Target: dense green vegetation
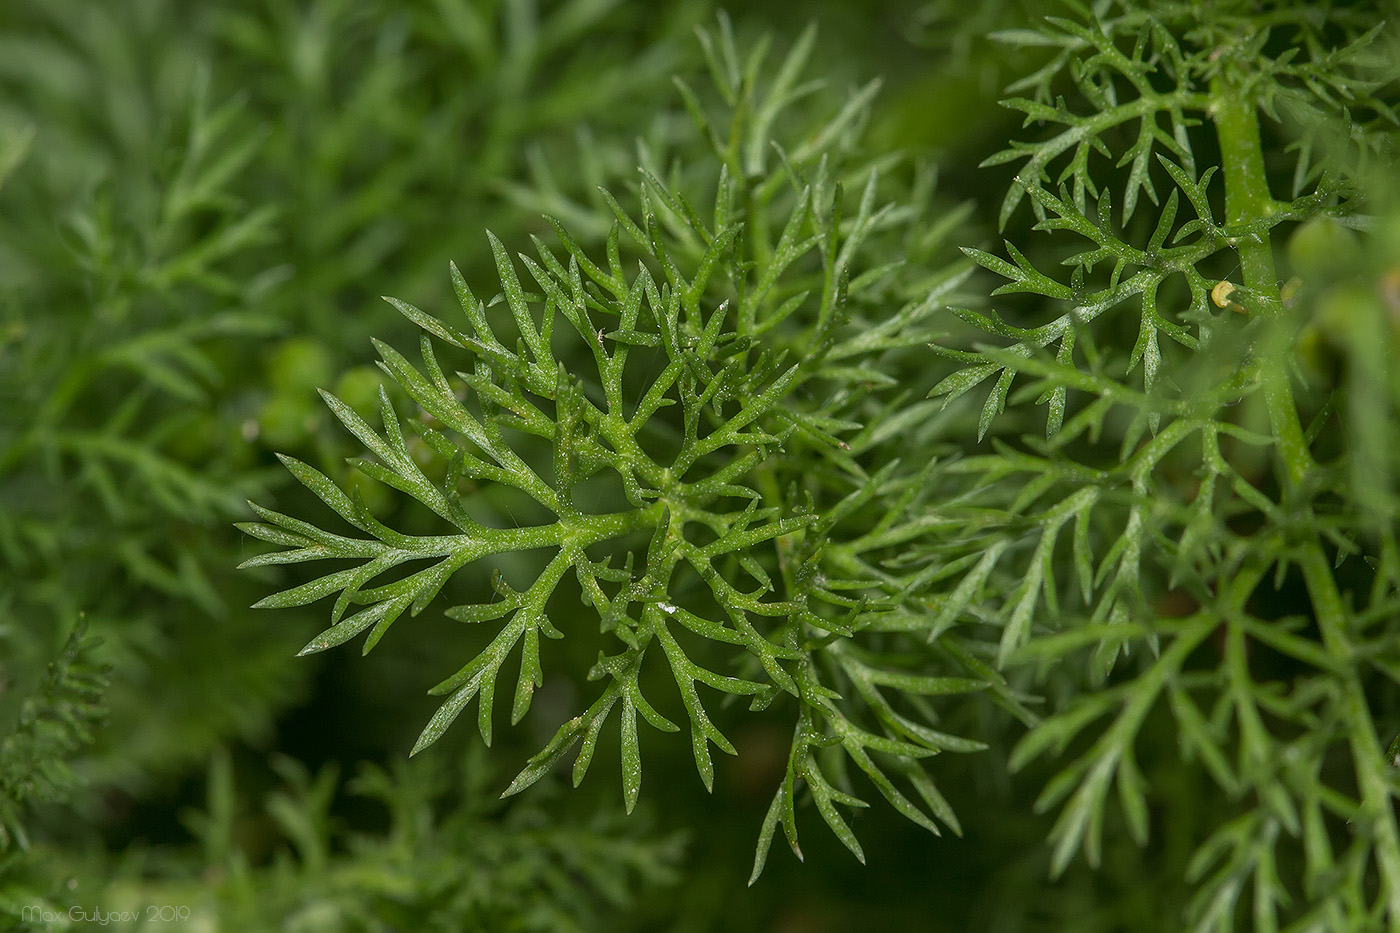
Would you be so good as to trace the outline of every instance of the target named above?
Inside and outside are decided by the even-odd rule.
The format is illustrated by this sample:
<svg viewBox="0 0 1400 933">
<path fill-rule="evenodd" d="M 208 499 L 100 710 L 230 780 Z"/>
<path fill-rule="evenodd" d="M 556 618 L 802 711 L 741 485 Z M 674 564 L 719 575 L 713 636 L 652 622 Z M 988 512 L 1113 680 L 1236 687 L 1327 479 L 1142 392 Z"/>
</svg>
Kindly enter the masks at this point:
<svg viewBox="0 0 1400 933">
<path fill-rule="evenodd" d="M 1400 187 L 1400 35 L 1375 3 L 1138 0 L 866 3 L 632 5 L 610 0 L 245 0 L 232 4 L 23 0 L 0 8 L 0 825 L 0 926 L 36 930 L 80 927 L 303 930 L 1400 929 L 1400 675 Z"/>
</svg>

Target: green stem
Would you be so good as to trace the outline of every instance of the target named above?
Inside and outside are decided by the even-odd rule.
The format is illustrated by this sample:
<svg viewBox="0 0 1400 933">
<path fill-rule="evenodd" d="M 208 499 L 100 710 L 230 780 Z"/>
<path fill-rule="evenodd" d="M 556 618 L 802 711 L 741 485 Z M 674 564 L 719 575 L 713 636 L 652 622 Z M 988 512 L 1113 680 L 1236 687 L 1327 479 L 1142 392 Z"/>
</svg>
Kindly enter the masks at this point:
<svg viewBox="0 0 1400 933">
<path fill-rule="evenodd" d="M 1255 100 L 1218 76 L 1212 81 L 1210 113 L 1217 127 L 1226 184 L 1226 228 L 1238 230 L 1242 226 L 1274 213 L 1276 206 L 1268 187 Z M 1277 284 L 1271 245 L 1265 232 L 1242 237 L 1234 244 L 1240 253 L 1245 286 L 1268 295 L 1275 292 Z"/>
<path fill-rule="evenodd" d="M 1400 836 L 1392 804 L 1385 756 L 1377 736 L 1363 686 L 1351 662 L 1354 653 L 1347 631 L 1347 611 L 1322 542 L 1315 532 L 1301 543 L 1299 561 L 1325 650 L 1343 662 L 1348 673 L 1343 680 L 1342 712 L 1361 797 L 1360 808 L 1371 828 L 1390 930 L 1400 930 Z M 1243 89 L 1218 76 L 1211 84 L 1211 112 L 1220 142 L 1226 189 L 1227 230 L 1258 221 L 1276 211 L 1265 174 L 1256 101 Z M 1282 505 L 1296 509 L 1308 507 L 1296 499 L 1315 464 L 1307 443 L 1292 392 L 1288 367 L 1291 339 L 1285 327 L 1272 328 L 1268 345 L 1255 348 L 1275 445 L 1276 464 L 1284 492 Z M 1269 235 L 1255 233 L 1237 242 L 1246 287 L 1277 301 L 1277 281 Z"/>
</svg>

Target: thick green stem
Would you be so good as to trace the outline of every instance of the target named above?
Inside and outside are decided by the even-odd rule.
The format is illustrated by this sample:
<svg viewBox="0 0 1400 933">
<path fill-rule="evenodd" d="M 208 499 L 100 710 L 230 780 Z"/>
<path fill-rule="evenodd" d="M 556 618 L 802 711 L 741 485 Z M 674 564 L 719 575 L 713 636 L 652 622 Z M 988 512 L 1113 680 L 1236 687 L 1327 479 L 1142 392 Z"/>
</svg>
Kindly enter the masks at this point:
<svg viewBox="0 0 1400 933">
<path fill-rule="evenodd" d="M 1271 214 L 1277 209 L 1268 187 L 1255 101 L 1218 76 L 1211 84 L 1211 114 L 1217 129 L 1226 184 L 1226 227 L 1235 230 Z M 1276 294 L 1277 283 L 1271 245 L 1267 233 L 1239 236 L 1236 244 L 1241 260 L 1245 286 L 1271 296 Z"/>
<path fill-rule="evenodd" d="M 1400 930 L 1400 842 L 1383 753 L 1360 678 L 1352 665 L 1353 651 L 1347 629 L 1347 611 L 1321 539 L 1315 533 L 1302 543 L 1298 558 L 1326 652 L 1342 661 L 1348 673 L 1343 684 L 1342 711 L 1361 798 L 1361 807 L 1373 836 L 1390 930 Z M 1256 102 L 1245 90 L 1218 76 L 1211 85 L 1212 104 L 1210 111 L 1220 142 L 1226 189 L 1227 228 L 1238 229 L 1263 220 L 1277 208 L 1267 185 Z M 1266 345 L 1255 348 L 1272 431 L 1285 509 L 1307 508 L 1297 497 L 1306 478 L 1315 465 L 1306 441 L 1293 395 L 1288 367 L 1291 340 L 1286 328 L 1270 328 Z M 1240 237 L 1237 243 L 1245 286 L 1276 303 L 1277 282 L 1269 236 L 1263 232 Z"/>
<path fill-rule="evenodd" d="M 1211 115 L 1215 122 L 1220 143 L 1226 188 L 1226 226 L 1237 230 L 1270 215 L 1276 208 L 1267 183 L 1256 104 L 1252 98 L 1218 76 L 1212 83 Z M 1280 334 L 1271 332 L 1271 345 L 1259 348 L 1262 363 L 1261 372 L 1271 424 L 1283 469 L 1281 479 L 1286 489 L 1294 490 L 1313 465 L 1296 410 L 1285 362 L 1287 349 Z M 1240 237 L 1235 244 L 1240 256 L 1245 286 L 1272 301 L 1277 301 L 1277 281 L 1270 238 L 1265 232 Z"/>
</svg>

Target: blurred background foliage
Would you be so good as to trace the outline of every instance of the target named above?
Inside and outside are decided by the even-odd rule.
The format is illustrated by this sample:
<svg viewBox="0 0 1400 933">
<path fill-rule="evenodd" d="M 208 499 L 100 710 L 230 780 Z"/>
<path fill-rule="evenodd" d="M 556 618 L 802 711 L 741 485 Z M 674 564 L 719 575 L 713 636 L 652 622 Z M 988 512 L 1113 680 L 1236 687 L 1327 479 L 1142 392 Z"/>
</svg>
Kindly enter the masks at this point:
<svg viewBox="0 0 1400 933">
<path fill-rule="evenodd" d="M 1078 863 L 1052 885 L 1044 840 L 1054 818 L 1030 807 L 1051 766 L 1005 775 L 1010 737 L 984 723 L 992 752 L 950 760 L 943 773 L 968 837 L 935 839 L 878 807 L 861 819 L 869 866 L 858 869 L 834 838 L 812 833 L 805 865 L 774 857 L 759 885 L 745 889 L 753 839 L 781 767 L 786 738 L 754 725 L 733 735 L 741 756 L 721 764 L 714 795 L 704 795 L 683 742 L 648 747 L 652 809 L 624 819 L 609 780 L 561 794 L 554 782 L 504 804 L 495 799 L 509 772 L 468 751 L 468 729 L 409 762 L 405 754 L 433 705 L 410 672 L 455 649 L 428 618 L 398 623 L 432 637 L 393 639 L 363 661 L 349 652 L 293 657 L 321 624 L 322 607 L 262 614 L 248 610 L 272 578 L 234 571 L 246 545 L 234 527 L 249 496 L 294 513 L 307 497 L 272 457 L 281 450 L 345 481 L 351 446 L 313 391 L 325 386 L 357 408 L 379 389 L 369 338 L 407 332 L 381 293 L 445 307 L 452 259 L 471 282 L 493 274 L 485 228 L 509 244 L 546 230 L 541 211 L 561 216 L 577 236 L 600 238 L 594 186 L 632 186 L 639 137 L 663 152 L 688 120 L 669 78 L 702 68 L 693 26 L 714 21 L 713 0 L 657 4 L 596 0 L 256 0 L 201 5 L 170 0 L 7 0 L 0 12 L 0 730 L 0 928 L 63 929 L 71 905 L 115 911 L 188 906 L 190 930 L 642 929 L 832 931 L 850 929 L 993 930 L 1161 928 L 1199 827 L 1172 825 L 1149 851 L 1122 840 L 1095 872 Z M 835 94 L 877 76 L 885 82 L 871 118 L 870 145 L 930 160 L 942 170 L 934 214 L 959 215 L 967 245 L 990 239 L 1007 174 L 975 167 L 1019 122 L 994 102 L 1036 52 L 999 47 L 986 37 L 1044 12 L 1033 0 L 869 0 L 774 4 L 726 3 L 741 37 L 773 33 L 783 45 L 815 21 L 819 61 Z M 1139 749 L 1164 801 L 1191 802 L 1206 781 L 1162 729 L 1160 747 Z M 525 727 L 501 735 L 489 761 L 522 763 L 574 699 L 545 690 Z M 64 919 L 26 924 L 21 909 L 41 903 Z"/>
</svg>

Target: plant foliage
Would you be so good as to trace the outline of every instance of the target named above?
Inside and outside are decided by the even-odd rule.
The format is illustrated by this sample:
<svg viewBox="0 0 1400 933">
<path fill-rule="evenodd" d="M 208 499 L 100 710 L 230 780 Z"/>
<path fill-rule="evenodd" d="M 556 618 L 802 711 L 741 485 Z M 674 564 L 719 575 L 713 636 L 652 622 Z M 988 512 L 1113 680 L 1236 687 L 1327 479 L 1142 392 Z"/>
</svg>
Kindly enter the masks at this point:
<svg viewBox="0 0 1400 933">
<path fill-rule="evenodd" d="M 1059 812 L 1049 835 L 1053 876 L 1081 852 L 1096 866 L 1110 830 L 1146 847 L 1171 813 L 1154 816 L 1154 781 L 1138 757 L 1142 730 L 1166 716 L 1180 756 L 1202 768 L 1218 790 L 1185 872 L 1195 889 L 1186 915 L 1193 929 L 1229 929 L 1243 915 L 1262 929 L 1400 924 L 1400 832 L 1391 801 L 1396 781 L 1374 705 L 1399 667 L 1393 424 L 1395 308 L 1381 270 L 1349 232 L 1375 227 L 1373 186 L 1393 168 L 1397 125 L 1393 38 L 1361 9 L 1104 0 L 995 37 L 1041 57 L 1002 102 L 1037 130 L 984 162 L 1017 171 L 1000 211 L 1004 250 L 965 249 L 973 263 L 1004 280 L 988 309 L 955 297 L 957 266 L 930 279 L 920 192 L 885 202 L 894 164 L 860 157 L 855 129 L 867 100 L 859 91 L 830 123 L 785 134 L 809 39 L 767 73 L 765 45 L 742 57 L 726 26 L 701 38 L 725 117 L 682 81 L 683 103 L 712 148 L 713 169 L 643 150 L 637 210 L 604 193 L 614 223 L 601 258 L 551 220 L 558 241 L 514 257 L 492 238 L 501 293 L 482 302 L 453 270 L 466 327 L 389 300 L 421 329 L 421 367 L 381 343 L 382 367 L 421 413 L 406 423 L 383 395 L 380 431 L 331 395 L 329 406 L 372 454 L 356 467 L 426 505 L 451 531 L 413 537 L 392 530 L 316 469 L 287 459 L 290 470 L 361 534 L 345 536 L 264 508 L 249 533 L 285 547 L 250 564 L 342 557 L 355 564 L 266 598 L 260 606 L 291 606 L 334 595 L 331 625 L 306 650 L 329 648 L 367 631 L 366 651 L 404 611 L 421 611 L 462 567 L 512 551 L 543 551 L 533 575 L 519 582 L 497 572 L 492 596 L 446 610 L 458 622 L 497 623 L 486 649 L 434 689 L 447 697 L 414 748 L 421 751 L 475 700 L 481 737 L 491 740 L 496 679 L 512 653 L 521 657 L 510 718 L 520 720 L 541 680 L 540 638 L 578 637 L 582 617 L 613 639 L 588 676 L 602 686 L 506 790 L 520 791 L 575 749 L 574 781 L 583 778 L 606 720 L 619 719 L 624 796 L 630 808 L 641 787 L 638 717 L 666 732 L 680 727 L 658 708 L 644 665 L 662 666 L 675 682 L 703 781 L 713 782 L 710 746 L 734 752 L 716 723 L 711 692 L 749 698 L 751 710 L 793 711 L 788 767 L 760 836 L 755 878 L 779 823 L 797 852 L 794 804 L 802 791 L 845 845 L 862 852 L 838 806 L 857 806 L 855 771 L 911 821 L 959 825 L 920 759 L 994 738 L 939 727 L 982 694 L 1028 729 L 1005 762 L 1012 771 L 1057 759 L 1035 808 Z M 925 402 L 906 390 L 909 357 L 928 343 L 944 367 Z M 490 488 L 515 494 L 539 520 L 490 524 Z M 431 565 L 374 587 L 375 577 L 413 559 Z M 978 414 L 967 419 L 967 392 L 991 382 Z"/>
<path fill-rule="evenodd" d="M 448 524 L 449 534 L 405 535 L 386 526 L 357 498 L 305 463 L 284 457 L 291 472 L 363 536 L 345 536 L 262 507 L 244 531 L 287 549 L 247 560 L 245 566 L 339 558 L 357 563 L 261 600 L 259 607 L 293 607 L 335 594 L 330 626 L 303 649 L 318 652 L 367 632 L 366 652 L 406 610 L 416 614 L 438 595 L 458 569 L 508 552 L 545 552 L 523 583 L 496 571 L 489 598 L 447 609 L 448 618 L 473 625 L 503 621 L 478 655 L 432 690 L 447 697 L 413 749 L 422 751 L 475 700 L 479 733 L 490 743 L 498 676 L 512 655 L 520 656 L 510 721 L 524 717 L 542 680 L 541 640 L 583 636 L 566 601 L 582 602 L 606 639 L 588 679 L 603 682 L 590 705 L 566 723 L 505 790 L 518 793 L 575 750 L 573 780 L 582 780 L 608 718 L 619 722 L 624 800 L 634 806 L 642 779 L 638 718 L 667 733 L 680 729 L 643 690 L 645 668 L 665 665 L 688 721 L 696 767 L 707 788 L 714 779 L 711 745 L 734 755 L 734 745 L 714 723 L 709 692 L 747 698 L 758 711 L 787 696 L 793 735 L 786 774 L 762 829 L 755 877 L 779 822 L 796 852 L 795 798 L 804 785 L 824 820 L 858 857 L 862 850 L 836 805 L 865 806 L 848 788 L 844 774 L 853 764 L 898 811 L 935 833 L 934 817 L 957 829 L 950 807 L 918 762 L 943 750 L 975 750 L 979 743 L 939 731 L 925 698 L 983 689 L 983 678 L 911 673 L 897 659 L 909 650 L 936 659 L 921 633 L 910 637 L 903 589 L 873 566 L 920 530 L 886 501 L 891 481 L 917 493 L 916 478 L 895 479 L 886 433 L 864 421 L 889 409 L 892 386 L 879 361 L 928 342 L 928 320 L 962 276 L 944 271 L 935 288 L 899 305 L 898 271 L 868 258 L 873 244 L 911 242 L 919 212 L 883 202 L 881 180 L 897 166 L 860 158 L 857 132 L 873 87 L 858 91 L 825 122 L 776 135 L 794 102 L 817 90 L 801 79 L 813 38 L 805 35 L 769 75 L 763 44 L 742 57 L 725 19 L 717 32 L 700 34 L 720 102 L 712 106 L 685 82 L 677 85 L 696 127 L 714 147 L 706 163 L 642 171 L 637 213 L 605 193 L 615 219 L 601 258 L 592 256 L 555 220 L 556 247 L 536 238 L 534 255 L 513 256 L 491 237 L 502 292 L 483 302 L 452 267 L 465 327 L 387 299 L 420 329 L 421 366 L 380 342 L 381 368 L 419 410 L 406 424 L 383 391 L 378 431 L 341 400 L 323 393 L 334 414 L 374 456 L 353 461 L 358 470 L 411 496 Z M 497 489 L 511 526 L 497 528 L 465 492 L 485 483 Z M 432 563 L 395 581 L 370 587 L 375 578 L 410 560 Z"/>
<path fill-rule="evenodd" d="M 1388 431 L 1394 415 L 1394 376 L 1380 357 L 1396 347 L 1394 308 L 1381 302 L 1377 270 L 1346 249 L 1351 229 L 1371 226 L 1366 187 L 1379 160 L 1392 180 L 1396 137 L 1394 49 L 1365 13 L 1273 4 L 1265 24 L 1248 4 L 1111 3 L 1001 38 L 1050 50 L 1050 62 L 1014 85 L 1004 104 L 1043 130 L 986 160 L 1018 169 L 1000 212 L 1003 226 L 1027 203 L 1069 274 L 1054 272 L 1009 240 L 1004 255 L 967 249 L 975 262 L 1007 281 L 995 293 L 1035 296 L 1003 314 L 957 311 L 970 330 L 962 346 L 942 342 L 936 350 L 958 366 L 932 392 L 950 402 L 987 380 L 996 380 L 982 405 L 977 436 L 993 435 L 995 449 L 952 466 L 968 476 L 977 534 L 945 538 L 941 552 L 985 555 L 959 582 L 997 632 L 999 668 L 1033 668 L 1038 680 L 1076 683 L 1076 694 L 1023 738 L 1008 759 L 1013 770 L 1045 755 L 1062 761 L 1035 806 L 1060 813 L 1050 834 L 1055 874 L 1080 850 L 1097 866 L 1110 802 L 1115 797 L 1127 832 L 1142 846 L 1154 836 L 1153 782 L 1138 763 L 1139 736 L 1153 716 L 1169 712 L 1180 754 L 1202 766 L 1220 791 L 1217 820 L 1189 862 L 1192 929 L 1229 929 L 1244 914 L 1260 929 L 1400 924 L 1400 842 L 1392 800 L 1396 777 L 1380 734 L 1388 715 L 1373 706 L 1396 671 L 1396 503 Z M 1349 357 L 1344 385 L 1300 363 L 1327 305 L 1346 320 L 1335 340 L 1390 348 Z M 1044 406 L 1044 442 L 1024 436 L 1032 406 Z M 1333 236 L 1332 257 L 1316 255 L 1318 231 Z M 1276 246 L 1295 229 L 1287 256 Z"/>
<path fill-rule="evenodd" d="M 280 922 L 296 927 L 351 930 L 434 929 L 584 930 L 598 928 L 606 914 L 628 908 L 642 887 L 673 884 L 682 839 L 649 836 L 644 819 L 625 825 L 620 810 L 604 808 L 578 825 L 551 821 L 542 801 L 523 805 L 495 802 L 487 792 L 492 772 L 480 754 L 449 764 L 440 759 L 400 760 L 388 769 L 367 765 L 345 782 L 332 763 L 314 774 L 292 758 L 275 760 L 281 783 L 260 802 L 277 831 L 278 851 L 269 870 L 255 870 L 236 841 L 251 815 L 236 786 L 234 764 L 226 752 L 211 760 L 205 807 L 185 813 L 185 821 L 201 845 L 205 877 L 214 882 L 200 889 L 186 881 L 170 891 L 171 900 L 193 900 L 192 920 L 246 928 Z M 332 812 L 341 795 L 354 796 L 389 814 L 386 827 L 373 831 L 347 827 Z"/>
<path fill-rule="evenodd" d="M 0 698 L 0 929 L 74 929 L 95 908 L 112 930 L 149 927 L 163 909 L 207 929 L 597 929 L 1400 930 L 1400 483 L 1399 33 L 1390 6 L 1363 0 L 1020 0 L 767 4 L 627 4 L 612 0 L 250 0 L 235 4 L 11 0 L 0 10 Z M 768 856 L 778 834 L 807 865 Z M 758 831 L 752 870 L 732 857 Z"/>
<path fill-rule="evenodd" d="M 85 622 L 80 622 L 73 630 L 59 656 L 49 664 L 46 675 L 34 693 L 21 703 L 15 729 L 0 742 L 0 859 L 9 854 L 13 848 L 28 849 L 29 841 L 24 822 L 24 811 L 35 804 L 63 801 L 81 781 L 69 761 L 93 741 L 93 734 L 105 715 L 101 694 L 107 682 L 107 671 L 86 659 L 96 641 L 87 635 Z"/>
</svg>

